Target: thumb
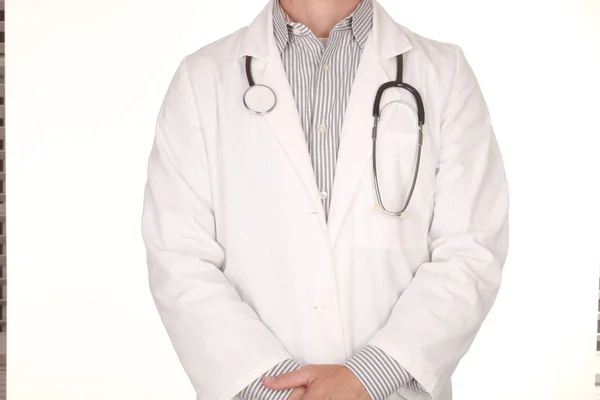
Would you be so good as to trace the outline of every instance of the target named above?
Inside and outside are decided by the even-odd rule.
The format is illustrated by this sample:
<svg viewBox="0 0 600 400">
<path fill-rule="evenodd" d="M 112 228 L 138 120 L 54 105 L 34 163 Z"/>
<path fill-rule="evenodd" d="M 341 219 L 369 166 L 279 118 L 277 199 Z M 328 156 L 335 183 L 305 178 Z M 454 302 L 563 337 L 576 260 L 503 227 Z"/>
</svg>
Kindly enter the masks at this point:
<svg viewBox="0 0 600 400">
<path fill-rule="evenodd" d="M 274 376 L 263 377 L 262 379 L 263 385 L 271 389 L 277 390 L 281 390 L 300 387 L 303 386 L 307 386 L 310 380 L 310 370 L 304 367 L 300 368 L 300 369 L 286 373 Z"/>
</svg>

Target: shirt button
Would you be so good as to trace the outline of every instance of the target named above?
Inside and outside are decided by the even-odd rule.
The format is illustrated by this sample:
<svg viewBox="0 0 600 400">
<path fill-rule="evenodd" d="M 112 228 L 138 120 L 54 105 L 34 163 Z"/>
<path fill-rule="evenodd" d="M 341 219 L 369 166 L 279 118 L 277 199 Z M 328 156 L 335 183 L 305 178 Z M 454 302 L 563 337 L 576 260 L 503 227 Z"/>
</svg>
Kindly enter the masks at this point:
<svg viewBox="0 0 600 400">
<path fill-rule="evenodd" d="M 318 126 L 318 131 L 321 133 L 325 133 L 327 130 L 327 126 L 324 124 L 322 124 Z"/>
<path fill-rule="evenodd" d="M 317 309 L 319 313 L 324 315 L 330 313 L 331 309 L 330 305 L 326 304 L 321 304 L 317 306 Z"/>
<path fill-rule="evenodd" d="M 299 35 L 301 32 L 302 31 L 298 28 L 294 28 L 292 31 L 295 35 Z"/>
<path fill-rule="evenodd" d="M 322 68 L 324 72 L 325 71 L 326 72 L 330 70 L 330 68 L 329 64 L 323 64 Z"/>
<path fill-rule="evenodd" d="M 321 191 L 320 194 L 320 198 L 324 200 L 327 199 L 328 195 L 329 194 L 325 191 Z"/>
</svg>

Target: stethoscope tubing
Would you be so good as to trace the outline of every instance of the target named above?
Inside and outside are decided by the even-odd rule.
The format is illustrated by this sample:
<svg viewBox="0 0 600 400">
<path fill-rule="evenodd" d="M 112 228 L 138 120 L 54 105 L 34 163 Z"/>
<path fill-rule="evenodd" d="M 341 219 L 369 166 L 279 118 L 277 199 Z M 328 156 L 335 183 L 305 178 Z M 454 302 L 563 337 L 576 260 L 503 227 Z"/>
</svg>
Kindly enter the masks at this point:
<svg viewBox="0 0 600 400">
<path fill-rule="evenodd" d="M 382 212 L 388 215 L 402 217 L 411 201 L 416 185 L 418 178 L 421 158 L 423 139 L 423 129 L 425 122 L 425 111 L 422 97 L 416 88 L 402 81 L 403 71 L 403 54 L 397 55 L 397 67 L 396 80 L 387 82 L 381 85 L 377 90 L 374 102 L 373 109 L 374 124 L 372 130 L 372 152 L 373 174 L 374 190 L 378 204 Z M 416 103 L 418 124 L 418 137 L 417 152 L 412 181 L 408 193 L 407 198 L 400 211 L 393 211 L 386 209 L 383 203 L 379 186 L 379 181 L 377 171 L 377 128 L 381 112 L 388 104 L 381 108 L 380 104 L 384 91 L 391 88 L 395 88 L 404 89 L 413 95 Z M 252 56 L 246 56 L 245 63 L 245 72 L 249 87 L 244 93 L 243 98 L 244 106 L 250 111 L 255 114 L 263 115 L 268 113 L 274 109 L 277 102 L 277 98 L 273 90 L 269 87 L 265 85 L 255 83 L 252 76 L 251 69 Z M 259 111 L 252 108 L 247 102 L 247 95 L 249 91 L 258 86 L 263 87 L 271 91 L 274 99 L 273 104 L 267 111 Z"/>
</svg>

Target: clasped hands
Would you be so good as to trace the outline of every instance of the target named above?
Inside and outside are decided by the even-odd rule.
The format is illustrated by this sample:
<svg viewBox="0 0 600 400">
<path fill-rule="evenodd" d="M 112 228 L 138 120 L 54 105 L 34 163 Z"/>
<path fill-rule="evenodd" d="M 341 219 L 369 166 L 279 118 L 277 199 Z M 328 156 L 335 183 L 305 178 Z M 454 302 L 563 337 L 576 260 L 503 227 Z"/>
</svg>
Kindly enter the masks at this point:
<svg viewBox="0 0 600 400">
<path fill-rule="evenodd" d="M 329 364 L 319 365 L 311 364 L 294 371 L 270 377 L 263 377 L 262 382 L 266 387 L 275 390 L 293 389 L 287 400 L 371 400 L 370 396 L 364 386 L 352 371 L 345 366 L 341 365 Z"/>
</svg>

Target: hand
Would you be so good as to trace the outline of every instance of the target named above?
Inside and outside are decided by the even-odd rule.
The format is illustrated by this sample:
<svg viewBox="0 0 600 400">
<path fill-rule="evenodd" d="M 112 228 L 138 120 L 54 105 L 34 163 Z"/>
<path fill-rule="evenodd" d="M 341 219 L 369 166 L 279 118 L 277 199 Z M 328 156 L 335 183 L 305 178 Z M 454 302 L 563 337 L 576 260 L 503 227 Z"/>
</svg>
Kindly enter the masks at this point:
<svg viewBox="0 0 600 400">
<path fill-rule="evenodd" d="M 261 380 L 265 386 L 271 389 L 277 390 L 294 389 L 288 399 L 289 400 L 371 400 L 370 396 L 363 385 L 350 369 L 345 366 L 332 364 L 330 365 L 308 365 L 294 371 L 271 377 L 265 377 Z"/>
<path fill-rule="evenodd" d="M 302 400 L 307 391 L 306 387 L 302 386 L 299 387 L 295 388 L 294 388 L 291 393 L 287 399 L 288 400 Z"/>
</svg>

